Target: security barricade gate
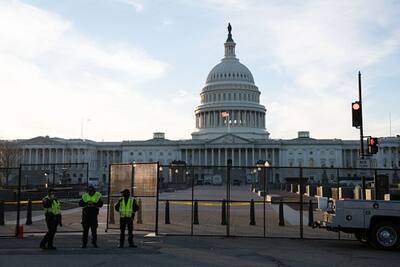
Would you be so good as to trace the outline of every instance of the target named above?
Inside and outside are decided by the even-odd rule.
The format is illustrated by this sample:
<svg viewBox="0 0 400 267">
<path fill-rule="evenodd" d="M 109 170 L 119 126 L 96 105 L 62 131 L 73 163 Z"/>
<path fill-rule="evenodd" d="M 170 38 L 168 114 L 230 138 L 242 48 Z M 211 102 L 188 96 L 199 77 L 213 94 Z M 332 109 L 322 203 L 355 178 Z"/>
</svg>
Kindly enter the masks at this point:
<svg viewBox="0 0 400 267">
<path fill-rule="evenodd" d="M 89 172 L 87 163 L 58 163 L 56 164 L 22 164 L 18 168 L 0 169 L 0 236 L 13 236 L 24 233 L 42 233 L 47 232 L 47 228 L 43 211 L 42 200 L 47 194 L 49 189 L 53 189 L 57 198 L 61 201 L 63 227 L 58 229 L 59 232 L 68 232 L 81 231 L 81 209 L 78 204 L 81 196 L 88 186 L 88 180 Z"/>
<path fill-rule="evenodd" d="M 115 205 L 121 197 L 121 191 L 125 189 L 129 189 L 133 197 L 135 197 L 139 206 L 139 211 L 135 213 L 134 228 L 135 230 L 144 231 L 152 231 L 157 232 L 157 222 L 156 218 L 157 214 L 157 195 L 158 185 L 157 181 L 158 173 L 158 163 L 129 163 L 127 164 L 111 164 L 109 170 L 109 182 L 108 197 L 106 229 L 119 229 L 119 213 L 114 210 Z"/>
</svg>

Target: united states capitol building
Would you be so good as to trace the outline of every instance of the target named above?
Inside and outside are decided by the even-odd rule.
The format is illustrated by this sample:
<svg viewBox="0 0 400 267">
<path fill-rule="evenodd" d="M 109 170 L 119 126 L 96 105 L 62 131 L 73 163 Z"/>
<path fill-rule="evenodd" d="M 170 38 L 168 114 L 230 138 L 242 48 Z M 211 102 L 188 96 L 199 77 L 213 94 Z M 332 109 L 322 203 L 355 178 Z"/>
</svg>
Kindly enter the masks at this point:
<svg viewBox="0 0 400 267">
<path fill-rule="evenodd" d="M 66 139 L 47 137 L 36 137 L 31 139 L 18 141 L 22 152 L 22 163 L 32 164 L 89 162 L 89 176 L 98 179 L 104 183 L 108 180 L 108 164 L 124 162 L 153 162 L 158 161 L 162 164 L 168 164 L 177 159 L 191 165 L 226 165 L 227 159 L 231 159 L 234 166 L 253 166 L 260 160 L 268 160 L 272 166 L 339 167 L 359 167 L 359 140 L 323 139 L 313 139 L 308 131 L 299 131 L 298 136 L 292 139 L 271 139 L 266 128 L 266 108 L 260 102 L 260 91 L 254 81 L 253 76 L 249 69 L 238 60 L 235 50 L 236 44 L 232 37 L 230 25 L 229 34 L 224 46 L 224 56 L 218 64 L 212 68 L 200 93 L 200 105 L 195 108 L 195 119 L 196 131 L 192 133 L 192 139 L 184 140 L 168 140 L 164 133 L 155 133 L 151 139 L 142 141 L 136 140 L 117 142 L 97 142 L 79 139 Z M 400 136 L 395 137 L 383 137 L 379 139 L 379 152 L 371 158 L 371 167 L 386 168 L 398 168 L 400 164 Z M 78 177 L 83 174 L 76 173 L 73 177 Z"/>
</svg>

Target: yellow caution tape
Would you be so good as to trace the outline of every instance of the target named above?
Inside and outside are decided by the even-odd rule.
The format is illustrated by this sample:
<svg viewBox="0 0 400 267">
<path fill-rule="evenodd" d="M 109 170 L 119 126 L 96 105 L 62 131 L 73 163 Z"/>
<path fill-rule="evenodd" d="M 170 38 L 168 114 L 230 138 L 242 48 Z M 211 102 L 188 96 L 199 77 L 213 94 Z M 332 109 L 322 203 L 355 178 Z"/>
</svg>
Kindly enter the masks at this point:
<svg viewBox="0 0 400 267">
<path fill-rule="evenodd" d="M 42 204 L 42 200 L 34 200 L 30 202 L 33 204 Z M 16 201 L 8 201 L 4 202 L 4 204 L 18 204 L 18 202 Z M 28 201 L 20 201 L 21 204 L 28 204 Z"/>
<path fill-rule="evenodd" d="M 222 206 L 222 203 L 204 202 L 198 202 L 198 205 L 201 206 Z M 250 205 L 250 202 L 234 202 L 229 204 L 231 206 L 246 206 Z M 178 201 L 172 201 L 169 203 L 173 204 L 178 205 L 192 205 L 192 202 Z M 253 203 L 256 205 L 262 204 L 264 203 Z"/>
</svg>

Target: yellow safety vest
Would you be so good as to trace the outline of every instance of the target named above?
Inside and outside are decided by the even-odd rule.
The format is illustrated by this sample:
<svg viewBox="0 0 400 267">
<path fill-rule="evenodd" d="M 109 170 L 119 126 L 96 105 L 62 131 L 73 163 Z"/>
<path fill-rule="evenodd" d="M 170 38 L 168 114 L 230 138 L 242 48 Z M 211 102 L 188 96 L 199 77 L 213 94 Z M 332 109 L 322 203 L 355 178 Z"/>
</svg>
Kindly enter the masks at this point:
<svg viewBox="0 0 400 267">
<path fill-rule="evenodd" d="M 44 208 L 45 213 L 54 213 L 52 214 L 57 215 L 61 214 L 61 204 L 59 200 L 55 199 L 53 199 L 51 208 Z M 49 201 L 51 197 L 47 196 L 42 200 L 45 201 Z"/>
<path fill-rule="evenodd" d="M 99 192 L 94 192 L 96 193 L 92 196 L 89 195 L 89 193 L 84 193 L 82 196 L 82 200 L 85 202 L 90 202 L 97 203 L 101 197 L 101 193 Z"/>
<path fill-rule="evenodd" d="M 121 199 L 120 197 L 120 204 L 119 209 L 120 217 L 124 218 L 128 218 L 132 217 L 133 211 L 132 206 L 133 208 L 133 201 L 134 201 L 132 197 L 129 197 L 127 203 L 125 203 L 125 200 L 123 196 Z"/>
</svg>

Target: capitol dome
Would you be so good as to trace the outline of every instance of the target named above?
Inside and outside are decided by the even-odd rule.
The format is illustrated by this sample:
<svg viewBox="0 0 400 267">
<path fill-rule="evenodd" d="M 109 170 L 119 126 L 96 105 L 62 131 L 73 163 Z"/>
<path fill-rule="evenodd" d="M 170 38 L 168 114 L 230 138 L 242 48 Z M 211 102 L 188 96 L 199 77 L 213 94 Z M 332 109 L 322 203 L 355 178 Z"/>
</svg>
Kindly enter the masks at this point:
<svg viewBox="0 0 400 267">
<path fill-rule="evenodd" d="M 222 62 L 216 65 L 210 72 L 205 83 L 208 84 L 215 82 L 226 81 L 235 81 L 246 82 L 254 84 L 254 80 L 250 70 L 237 59 L 222 59 Z"/>
<path fill-rule="evenodd" d="M 270 136 L 265 127 L 265 107 L 259 103 L 260 97 L 260 92 L 254 82 L 253 76 L 249 69 L 236 58 L 235 49 L 236 43 L 233 41 L 231 32 L 232 28 L 230 24 L 228 26 L 228 38 L 224 44 L 225 54 L 221 62 L 214 66 L 208 75 L 204 86 L 201 93 L 201 104 L 195 109 L 196 119 L 196 132 L 192 133 L 193 139 L 214 139 L 227 134 L 232 134 L 249 139 L 265 139 Z"/>
</svg>

